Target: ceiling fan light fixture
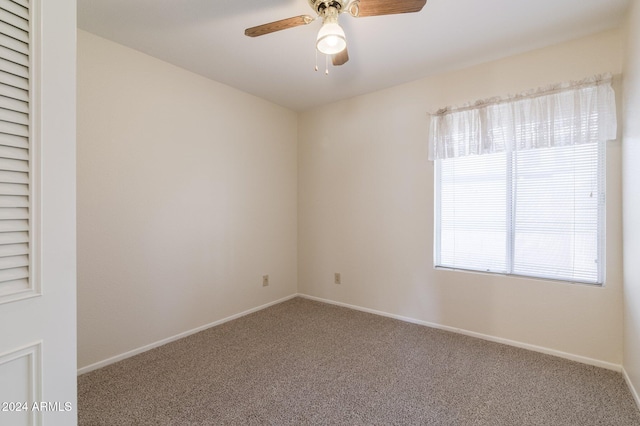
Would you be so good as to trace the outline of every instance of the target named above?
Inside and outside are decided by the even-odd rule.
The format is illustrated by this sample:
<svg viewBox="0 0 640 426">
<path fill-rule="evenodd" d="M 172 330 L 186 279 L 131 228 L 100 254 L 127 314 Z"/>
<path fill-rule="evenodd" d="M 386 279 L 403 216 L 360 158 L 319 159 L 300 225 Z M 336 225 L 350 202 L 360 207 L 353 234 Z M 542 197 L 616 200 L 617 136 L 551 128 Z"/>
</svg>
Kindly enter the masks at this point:
<svg viewBox="0 0 640 426">
<path fill-rule="evenodd" d="M 329 22 L 325 21 L 320 29 L 318 33 L 316 45 L 317 50 L 324 54 L 329 55 L 337 54 L 346 48 L 346 39 L 344 31 L 337 22 Z"/>
</svg>

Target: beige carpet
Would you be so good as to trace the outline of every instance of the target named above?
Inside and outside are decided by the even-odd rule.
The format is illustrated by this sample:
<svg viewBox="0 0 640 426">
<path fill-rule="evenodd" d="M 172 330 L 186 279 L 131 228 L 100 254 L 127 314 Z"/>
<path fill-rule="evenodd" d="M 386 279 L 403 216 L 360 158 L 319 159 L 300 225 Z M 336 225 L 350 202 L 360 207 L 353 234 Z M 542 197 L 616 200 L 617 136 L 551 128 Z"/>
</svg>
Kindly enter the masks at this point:
<svg viewBox="0 0 640 426">
<path fill-rule="evenodd" d="M 620 374 L 550 356 L 308 300 L 297 298 L 210 329 L 79 377 L 79 425 L 470 425 L 610 425 L 614 426 L 640 425 L 640 414 Z"/>
</svg>

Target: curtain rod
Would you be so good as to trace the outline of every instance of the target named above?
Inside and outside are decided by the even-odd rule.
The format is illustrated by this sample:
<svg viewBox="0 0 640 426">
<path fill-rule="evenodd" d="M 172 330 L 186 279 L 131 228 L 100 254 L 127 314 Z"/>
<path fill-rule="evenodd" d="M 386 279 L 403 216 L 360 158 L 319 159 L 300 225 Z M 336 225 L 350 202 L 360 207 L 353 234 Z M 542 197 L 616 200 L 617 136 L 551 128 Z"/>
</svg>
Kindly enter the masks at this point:
<svg viewBox="0 0 640 426">
<path fill-rule="evenodd" d="M 595 86 L 606 83 L 611 83 L 613 76 L 609 73 L 604 74 L 600 74 L 581 80 L 555 84 L 514 95 L 508 95 L 505 97 L 495 97 L 479 100 L 473 103 L 457 107 L 452 106 L 443 108 L 429 115 L 432 116 L 442 116 L 456 112 L 461 112 L 504 103 L 516 101 L 523 99 L 532 99 L 566 91 L 591 86 Z"/>
</svg>

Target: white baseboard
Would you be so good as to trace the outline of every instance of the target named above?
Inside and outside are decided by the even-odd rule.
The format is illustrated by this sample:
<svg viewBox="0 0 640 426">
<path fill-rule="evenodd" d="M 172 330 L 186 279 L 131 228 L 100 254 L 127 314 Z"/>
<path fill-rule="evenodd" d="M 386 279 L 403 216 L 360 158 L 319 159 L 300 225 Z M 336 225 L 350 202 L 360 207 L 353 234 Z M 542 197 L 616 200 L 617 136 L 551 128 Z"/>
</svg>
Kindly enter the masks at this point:
<svg viewBox="0 0 640 426">
<path fill-rule="evenodd" d="M 77 374 L 80 375 L 106 366 L 152 349 L 180 339 L 207 329 L 247 315 L 294 298 L 299 295 L 293 294 L 277 300 L 233 315 L 178 334 L 161 340 L 127 352 L 89 365 L 81 368 L 77 370 Z"/>
<path fill-rule="evenodd" d="M 298 294 L 299 297 L 348 308 L 377 315 L 383 316 L 411 323 L 452 332 L 512 346 L 559 357 L 578 362 L 619 372 L 622 372 L 622 366 L 617 364 L 612 363 L 548 348 L 480 333 L 467 330 L 429 322 L 376 310 L 348 304 L 331 300 L 303 294 Z"/>
<path fill-rule="evenodd" d="M 632 395 L 638 407 L 639 410 L 640 408 L 640 394 L 636 388 L 634 386 L 628 374 L 624 368 L 623 366 L 622 371 L 622 373 L 626 383 L 627 384 Z"/>
</svg>

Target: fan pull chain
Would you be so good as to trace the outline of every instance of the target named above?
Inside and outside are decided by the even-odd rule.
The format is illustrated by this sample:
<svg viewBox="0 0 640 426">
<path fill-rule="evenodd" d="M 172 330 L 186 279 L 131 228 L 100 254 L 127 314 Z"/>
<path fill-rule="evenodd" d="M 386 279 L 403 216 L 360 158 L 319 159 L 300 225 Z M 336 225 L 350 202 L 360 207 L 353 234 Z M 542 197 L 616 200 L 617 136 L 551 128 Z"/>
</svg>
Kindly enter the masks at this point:
<svg viewBox="0 0 640 426">
<path fill-rule="evenodd" d="M 329 55 L 325 55 L 325 75 L 328 75 L 329 73 Z M 319 70 L 318 65 L 318 51 L 316 48 L 315 53 L 315 66 L 314 70 L 317 72 Z"/>
</svg>

